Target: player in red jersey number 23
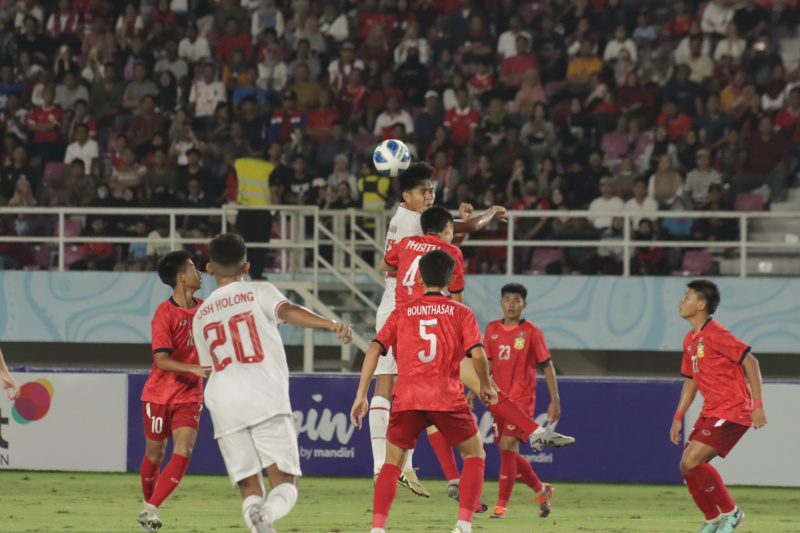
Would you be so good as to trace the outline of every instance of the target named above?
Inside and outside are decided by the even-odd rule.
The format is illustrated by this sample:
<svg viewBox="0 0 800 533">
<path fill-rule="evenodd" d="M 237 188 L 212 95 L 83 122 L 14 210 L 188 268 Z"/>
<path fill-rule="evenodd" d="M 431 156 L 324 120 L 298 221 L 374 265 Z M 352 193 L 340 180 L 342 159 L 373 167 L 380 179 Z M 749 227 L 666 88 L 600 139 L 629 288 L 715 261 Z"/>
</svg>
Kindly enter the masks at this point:
<svg viewBox="0 0 800 533">
<path fill-rule="evenodd" d="M 690 493 L 699 509 L 705 514 L 706 522 L 699 533 L 730 533 L 742 523 L 744 514 L 733 501 L 717 470 L 708 463 L 716 456 L 725 457 L 740 439 L 751 425 L 757 430 L 767 423 L 762 398 L 762 380 L 758 362 L 750 352 L 751 348 L 735 337 L 711 317 L 720 303 L 720 294 L 716 285 L 708 280 L 691 281 L 679 306 L 680 316 L 691 323 L 692 329 L 685 337 L 681 373 L 686 378 L 669 436 L 675 444 L 680 444 L 683 415 L 693 402 L 699 390 L 705 400 L 700 415 L 687 441 L 680 464 L 680 468 Z"/>
<path fill-rule="evenodd" d="M 192 319 L 202 301 L 192 296 L 201 286 L 201 277 L 194 265 L 191 254 L 185 251 L 175 251 L 166 255 L 158 264 L 158 274 L 163 283 L 173 288 L 173 295 L 159 306 L 152 321 L 152 345 L 154 364 L 142 393 L 144 430 L 146 439 L 146 449 L 140 470 L 145 507 L 136 519 L 145 531 L 156 531 L 162 525 L 158 512 L 159 505 L 176 489 L 187 469 L 197 435 L 203 402 L 203 378 L 206 374 L 199 364 L 192 331 Z M 164 471 L 159 472 L 169 437 L 173 438 L 174 444 L 172 456 Z"/>
</svg>

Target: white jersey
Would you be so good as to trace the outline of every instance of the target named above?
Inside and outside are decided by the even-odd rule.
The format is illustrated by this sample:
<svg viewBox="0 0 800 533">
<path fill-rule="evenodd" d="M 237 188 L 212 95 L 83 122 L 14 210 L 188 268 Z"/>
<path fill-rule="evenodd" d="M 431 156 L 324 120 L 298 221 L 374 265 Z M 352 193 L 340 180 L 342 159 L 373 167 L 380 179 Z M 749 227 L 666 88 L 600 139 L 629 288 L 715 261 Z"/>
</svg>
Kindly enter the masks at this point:
<svg viewBox="0 0 800 533">
<path fill-rule="evenodd" d="M 198 309 L 193 320 L 193 333 L 201 367 L 213 370 L 205 388 L 205 403 L 211 415 L 217 439 L 281 414 L 292 415 L 289 394 L 289 373 L 284 348 L 277 327 L 281 323 L 277 316 L 277 309 L 289 300 L 270 283 L 240 281 L 226 284 L 214 290 Z"/>
<path fill-rule="evenodd" d="M 421 214 L 407 208 L 404 204 L 400 204 L 397 209 L 389 224 L 386 239 L 384 255 L 395 245 L 405 238 L 413 236 L 422 236 L 422 230 L 420 222 Z M 378 316 L 384 315 L 387 317 L 394 310 L 395 306 L 396 275 L 393 272 L 386 275 L 385 291 L 380 303 L 378 312 Z M 378 330 L 382 327 L 383 323 L 378 323 Z"/>
</svg>

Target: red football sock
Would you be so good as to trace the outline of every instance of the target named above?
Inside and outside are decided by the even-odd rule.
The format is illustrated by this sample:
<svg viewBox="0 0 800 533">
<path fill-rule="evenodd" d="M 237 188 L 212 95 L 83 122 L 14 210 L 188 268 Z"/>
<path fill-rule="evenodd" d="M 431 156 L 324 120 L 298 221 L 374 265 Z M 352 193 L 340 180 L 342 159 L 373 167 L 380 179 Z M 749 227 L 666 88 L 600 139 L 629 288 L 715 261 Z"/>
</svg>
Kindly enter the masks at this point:
<svg viewBox="0 0 800 533">
<path fill-rule="evenodd" d="M 392 464 L 385 463 L 382 467 L 375 484 L 373 507 L 373 528 L 378 528 L 385 529 L 387 519 L 391 506 L 396 495 L 398 481 L 402 472 L 400 468 Z"/>
<path fill-rule="evenodd" d="M 143 495 L 146 502 L 149 502 L 152 496 L 154 488 L 159 478 L 161 462 L 153 464 L 146 455 L 143 458 L 140 469 Z"/>
<path fill-rule="evenodd" d="M 715 505 L 719 507 L 722 513 L 730 513 L 734 511 L 736 506 L 721 478 L 718 471 L 714 467 L 707 463 L 703 463 L 687 471 L 687 475 L 694 476 L 698 488 L 708 495 L 708 497 Z"/>
<path fill-rule="evenodd" d="M 544 487 L 543 484 L 533 470 L 530 463 L 521 455 L 517 454 L 516 460 L 517 468 L 517 479 L 518 479 L 533 489 L 533 491 L 537 494 L 542 491 Z"/>
<path fill-rule="evenodd" d="M 155 486 L 152 497 L 148 502 L 158 508 L 168 496 L 175 490 L 185 474 L 189 462 L 189 458 L 173 453 L 169 462 L 164 469 Z"/>
<path fill-rule="evenodd" d="M 427 435 L 430 443 L 439 461 L 445 476 L 448 481 L 459 479 L 460 475 L 457 466 L 453 451 L 453 447 L 448 443 L 440 431 L 436 431 L 435 433 Z"/>
<path fill-rule="evenodd" d="M 459 489 L 460 495 L 458 519 L 460 521 L 471 522 L 479 500 L 482 491 L 485 467 L 485 463 L 484 459 L 476 457 L 465 459 Z"/>
<path fill-rule="evenodd" d="M 502 391 L 497 391 L 498 399 L 498 403 L 487 406 L 488 410 L 494 415 L 502 418 L 515 425 L 529 435 L 535 431 L 540 426 L 535 422 L 512 400 Z"/>
<path fill-rule="evenodd" d="M 518 453 L 508 450 L 500 450 L 501 463 L 499 481 L 499 493 L 497 503 L 498 507 L 506 508 L 510 499 L 517 476 L 517 459 Z"/>
<path fill-rule="evenodd" d="M 706 520 L 712 520 L 719 516 L 720 512 L 716 504 L 711 499 L 708 494 L 702 488 L 698 486 L 698 482 L 692 468 L 692 470 L 682 475 L 687 484 L 688 489 L 696 504 L 703 514 Z"/>
</svg>

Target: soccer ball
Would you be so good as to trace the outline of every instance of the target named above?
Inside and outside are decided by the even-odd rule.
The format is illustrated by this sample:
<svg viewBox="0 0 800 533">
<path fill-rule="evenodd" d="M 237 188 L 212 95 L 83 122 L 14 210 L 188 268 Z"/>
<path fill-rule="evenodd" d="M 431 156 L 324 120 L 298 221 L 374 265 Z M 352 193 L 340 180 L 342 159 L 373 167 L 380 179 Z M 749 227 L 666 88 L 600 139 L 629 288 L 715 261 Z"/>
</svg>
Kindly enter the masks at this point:
<svg viewBox="0 0 800 533">
<path fill-rule="evenodd" d="M 373 155 L 373 161 L 378 172 L 386 176 L 395 177 L 402 173 L 409 167 L 411 160 L 409 149 L 403 142 L 395 139 L 391 139 L 382 142 L 376 148 Z"/>
</svg>

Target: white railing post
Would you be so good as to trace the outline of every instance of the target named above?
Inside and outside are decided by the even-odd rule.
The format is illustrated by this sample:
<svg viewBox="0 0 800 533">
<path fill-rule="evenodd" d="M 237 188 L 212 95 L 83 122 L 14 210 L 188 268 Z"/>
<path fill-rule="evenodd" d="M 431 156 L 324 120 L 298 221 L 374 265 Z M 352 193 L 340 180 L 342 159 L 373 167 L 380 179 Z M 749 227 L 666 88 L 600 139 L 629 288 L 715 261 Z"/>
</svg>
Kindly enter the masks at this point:
<svg viewBox="0 0 800 533">
<path fill-rule="evenodd" d="M 303 369 L 304 372 L 309 373 L 314 371 L 314 329 L 310 328 L 304 328 Z"/>
<path fill-rule="evenodd" d="M 227 219 L 229 206 L 225 203 L 222 207 L 221 224 L 221 232 L 223 233 L 227 233 L 228 231 L 228 227 Z"/>
<path fill-rule="evenodd" d="M 743 214 L 739 217 L 740 223 L 740 272 L 739 277 L 743 278 L 747 276 L 747 257 L 748 219 L 747 215 Z"/>
<path fill-rule="evenodd" d="M 318 289 L 319 281 L 319 261 L 320 255 L 319 251 L 320 245 L 320 226 L 321 222 L 318 208 L 314 208 L 313 229 L 313 264 L 312 268 L 313 284 L 312 288 L 315 299 L 319 299 L 319 293 Z"/>
<path fill-rule="evenodd" d="M 513 235 L 515 224 L 514 218 L 515 216 L 514 211 L 507 211 L 508 215 L 507 232 L 507 259 L 506 274 L 510 276 L 514 274 L 514 233 Z"/>
<path fill-rule="evenodd" d="M 287 214 L 280 210 L 278 213 L 280 221 L 281 233 L 281 240 L 285 241 L 287 236 L 286 234 L 287 218 Z M 281 272 L 286 273 L 288 255 L 286 249 L 282 247 L 281 252 Z"/>
<path fill-rule="evenodd" d="M 169 213 L 170 237 L 170 243 L 169 241 L 171 251 L 176 251 L 176 234 L 177 230 L 176 225 L 176 217 L 174 211 Z"/>
<path fill-rule="evenodd" d="M 58 266 L 58 270 L 63 272 L 65 269 L 65 247 L 65 214 L 63 211 L 59 211 L 58 216 L 58 251 L 59 257 Z"/>
<path fill-rule="evenodd" d="M 630 225 L 631 221 L 629 212 L 623 215 L 625 220 L 624 223 L 625 225 L 623 231 L 623 277 L 630 277 L 631 248 L 630 247 L 630 234 L 631 236 Z"/>
</svg>

